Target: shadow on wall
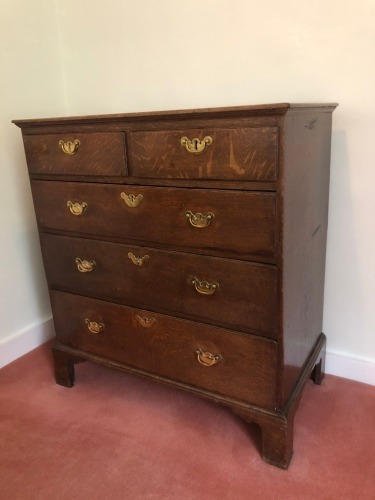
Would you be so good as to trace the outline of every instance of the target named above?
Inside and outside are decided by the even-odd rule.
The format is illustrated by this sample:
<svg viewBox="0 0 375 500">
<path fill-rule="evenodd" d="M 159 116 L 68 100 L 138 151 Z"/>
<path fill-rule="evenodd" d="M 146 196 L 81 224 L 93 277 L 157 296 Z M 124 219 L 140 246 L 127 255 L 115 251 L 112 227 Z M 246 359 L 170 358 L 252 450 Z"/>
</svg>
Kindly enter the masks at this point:
<svg viewBox="0 0 375 500">
<path fill-rule="evenodd" d="M 323 330 L 327 335 L 329 351 L 344 351 L 346 346 L 354 345 L 354 337 L 363 330 L 363 291 L 360 274 L 358 248 L 358 235 L 354 207 L 353 178 L 354 170 L 349 168 L 348 157 L 348 144 L 346 131 L 341 130 L 332 132 L 332 143 L 331 166 L 327 252 L 323 326 Z"/>
<path fill-rule="evenodd" d="M 16 227 L 12 226 L 12 248 L 21 253 L 23 261 L 20 269 L 28 278 L 26 279 L 31 290 L 35 290 L 35 293 L 28 294 L 23 300 L 27 300 L 29 309 L 31 307 L 35 312 L 35 317 L 46 318 L 50 313 L 50 309 L 47 285 L 42 260 L 30 186 L 21 133 L 12 123 L 10 127 L 14 128 L 9 135 L 11 142 L 9 149 L 12 155 L 11 162 L 13 166 L 13 172 L 8 175 L 12 196 L 16 201 L 20 220 Z M 14 256 L 10 255 L 10 264 L 13 268 L 13 263 Z M 17 285 L 14 290 L 17 294 Z"/>
</svg>

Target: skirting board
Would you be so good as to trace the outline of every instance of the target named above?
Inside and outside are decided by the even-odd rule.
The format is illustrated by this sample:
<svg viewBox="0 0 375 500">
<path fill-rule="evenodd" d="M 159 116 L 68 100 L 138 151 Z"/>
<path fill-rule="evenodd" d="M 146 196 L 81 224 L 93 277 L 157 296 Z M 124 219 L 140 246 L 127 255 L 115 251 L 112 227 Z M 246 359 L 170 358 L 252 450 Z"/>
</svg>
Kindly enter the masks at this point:
<svg viewBox="0 0 375 500">
<path fill-rule="evenodd" d="M 1 341 L 0 342 L 0 368 L 1 368 L 15 360 L 46 342 L 54 336 L 54 327 L 52 318 L 51 318 L 43 322 L 36 324 Z"/>
<path fill-rule="evenodd" d="M 44 322 L 40 323 L 0 342 L 0 368 L 8 364 L 51 339 L 54 335 L 54 329 L 52 318 Z M 346 354 L 327 351 L 326 360 L 326 373 L 340 377 L 346 378 L 375 386 L 375 361 L 351 357 Z"/>
<path fill-rule="evenodd" d="M 326 373 L 340 377 L 357 381 L 375 386 L 375 361 L 370 359 L 357 358 L 346 355 L 348 354 L 333 352 L 328 350 L 326 354 L 326 364 L 325 369 Z"/>
</svg>

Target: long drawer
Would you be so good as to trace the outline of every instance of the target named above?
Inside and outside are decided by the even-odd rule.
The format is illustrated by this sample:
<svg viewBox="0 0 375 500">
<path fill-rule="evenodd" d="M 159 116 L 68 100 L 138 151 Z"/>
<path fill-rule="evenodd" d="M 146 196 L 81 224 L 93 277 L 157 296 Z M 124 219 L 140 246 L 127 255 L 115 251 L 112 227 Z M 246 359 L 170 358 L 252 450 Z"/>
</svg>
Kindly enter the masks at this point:
<svg viewBox="0 0 375 500">
<path fill-rule="evenodd" d="M 51 298 L 57 339 L 60 343 L 153 373 L 177 381 L 271 409 L 275 406 L 277 348 L 276 342 L 184 320 L 178 319 L 148 311 L 135 309 L 75 295 L 52 291 Z"/>
<path fill-rule="evenodd" d="M 274 266 L 250 263 L 242 261 L 160 250 L 144 247 L 46 234 L 41 234 L 41 242 L 47 279 L 51 287 L 117 301 L 127 305 L 160 311 L 245 331 L 275 338 L 277 329 L 276 312 L 276 270 Z"/>
<path fill-rule="evenodd" d="M 156 178 L 189 179 L 233 180 L 275 181 L 277 176 L 278 134 L 278 127 L 243 127 L 241 128 L 189 129 L 154 131 L 138 131 L 129 134 L 129 161 L 132 174 L 137 177 Z"/>
<path fill-rule="evenodd" d="M 90 175 L 103 177 L 110 176 L 121 176 L 126 175 L 125 139 L 124 133 L 82 133 L 34 135 L 24 135 L 24 144 L 28 167 L 31 174 L 64 175 L 74 176 L 79 175 Z"/>
<path fill-rule="evenodd" d="M 276 251 L 276 193 L 245 192 L 222 190 L 165 188 L 141 186 L 126 186 L 63 182 L 33 181 L 32 188 L 38 224 L 43 229 L 54 229 L 78 232 L 99 237 L 111 237 L 122 238 L 139 243 L 158 243 L 170 246 L 196 250 L 200 250 L 204 253 L 220 250 L 245 259 L 252 255 L 265 256 L 273 256 Z"/>
</svg>

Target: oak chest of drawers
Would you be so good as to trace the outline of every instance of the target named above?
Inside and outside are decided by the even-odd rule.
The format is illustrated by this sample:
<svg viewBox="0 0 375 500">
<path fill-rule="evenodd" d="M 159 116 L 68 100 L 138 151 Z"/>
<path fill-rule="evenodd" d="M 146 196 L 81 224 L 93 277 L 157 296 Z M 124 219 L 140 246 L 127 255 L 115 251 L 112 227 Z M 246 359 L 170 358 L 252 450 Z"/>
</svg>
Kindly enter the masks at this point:
<svg viewBox="0 0 375 500">
<path fill-rule="evenodd" d="M 22 131 L 56 332 L 53 351 L 57 384 L 72 387 L 74 379 L 74 363 L 89 360 L 159 381 L 226 405 L 242 418 L 261 426 L 263 459 L 286 469 L 292 454 L 294 416 L 304 384 L 310 377 L 319 384 L 323 376 L 325 345 L 322 322 L 330 156 L 331 120 L 335 104 L 294 105 L 279 104 L 230 108 L 15 121 Z"/>
</svg>

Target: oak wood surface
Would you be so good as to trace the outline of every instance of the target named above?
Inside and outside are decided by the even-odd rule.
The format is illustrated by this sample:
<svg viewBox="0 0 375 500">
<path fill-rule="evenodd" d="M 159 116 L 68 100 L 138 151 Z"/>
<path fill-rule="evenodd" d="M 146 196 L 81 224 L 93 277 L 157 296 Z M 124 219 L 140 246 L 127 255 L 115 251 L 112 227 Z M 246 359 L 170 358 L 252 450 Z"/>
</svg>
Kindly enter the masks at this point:
<svg viewBox="0 0 375 500">
<path fill-rule="evenodd" d="M 85 239 L 42 234 L 41 241 L 44 264 L 50 287 L 81 293 L 85 295 L 119 300 L 124 304 L 165 312 L 227 326 L 275 338 L 277 334 L 276 301 L 276 269 L 272 266 L 264 265 L 178 252 L 168 252 L 150 248 Z M 193 281 L 194 277 L 199 280 L 218 284 L 217 290 L 211 295 L 204 295 L 196 291 Z M 77 267 L 76 258 L 95 262 L 93 271 L 81 273 Z M 149 257 L 143 266 L 136 266 L 129 257 L 129 251 L 136 257 Z"/>
<path fill-rule="evenodd" d="M 202 179 L 210 179 L 275 181 L 277 172 L 277 141 L 278 129 L 274 127 L 243 127 L 238 129 L 185 129 L 172 131 L 142 132 L 130 132 L 128 141 L 131 171 L 135 177 Z M 200 154 L 191 153 L 180 142 L 185 137 L 191 140 L 197 139 L 203 142 L 205 137 L 211 138 L 212 143 L 205 146 L 204 150 Z"/>
<path fill-rule="evenodd" d="M 28 120 L 15 120 L 23 134 L 44 261 L 52 301 L 57 337 L 53 351 L 57 383 L 71 387 L 74 381 L 74 363 L 89 360 L 168 384 L 228 406 L 245 420 L 260 425 L 263 437 L 262 454 L 265 461 L 286 469 L 293 453 L 293 420 L 305 383 L 310 377 L 319 385 L 324 375 L 325 337 L 321 332 L 322 324 L 328 197 L 331 116 L 336 104 L 282 104 Z M 210 136 L 213 142 L 199 155 L 188 153 L 181 144 L 181 134 L 192 139 Z M 56 148 L 56 140 L 80 140 L 78 151 L 70 157 Z M 195 350 L 219 355 L 213 367 L 201 366 Z M 95 261 L 93 272 L 79 273 L 75 258 Z M 205 228 L 192 227 L 186 213 L 204 218 L 211 214 Z M 88 332 L 87 320 L 106 324 L 105 335 Z M 83 215 L 72 215 L 66 202 L 86 204 Z M 124 202 L 126 195 L 143 196 L 138 207 L 128 207 Z M 196 291 L 197 281 L 202 292 L 216 287 L 210 296 Z M 141 267 L 135 263 L 148 256 Z"/>
<path fill-rule="evenodd" d="M 317 339 L 322 332 L 323 316 L 324 284 L 326 245 L 328 218 L 328 201 L 330 162 L 330 148 L 331 114 L 322 114 L 310 112 L 303 115 L 295 115 L 286 118 L 285 129 L 285 148 L 283 210 L 282 215 L 283 221 L 281 267 L 283 271 L 282 290 L 279 301 L 282 305 L 282 319 L 279 324 L 282 329 L 284 354 L 283 359 L 284 367 L 282 384 L 283 400 L 287 398 L 297 380 L 303 365 Z"/>
<path fill-rule="evenodd" d="M 155 243 L 159 242 L 184 248 L 213 250 L 218 249 L 224 250 L 240 259 L 254 259 L 254 255 L 274 256 L 276 249 L 275 233 L 276 219 L 276 199 L 274 193 L 246 192 L 200 189 L 182 189 L 145 186 L 126 186 L 79 183 L 32 181 L 32 188 L 38 224 L 42 229 L 51 228 L 71 231 L 99 236 L 118 236 L 130 241 L 142 241 L 146 243 Z M 206 228 L 197 228 L 192 226 L 186 216 L 187 211 L 204 214 L 213 213 L 215 217 Z M 67 206 L 68 201 L 88 204 L 83 216 L 72 215 Z M 121 194 L 140 196 L 144 197 L 138 207 L 132 208 L 127 206 Z"/>
<path fill-rule="evenodd" d="M 28 136 L 24 135 L 24 142 L 25 152 L 30 173 L 49 174 L 88 175 L 111 176 L 126 175 L 126 165 L 124 145 L 124 133 L 94 133 L 88 134 L 66 133 Z M 73 155 L 64 153 L 59 143 L 61 141 L 65 142 L 78 140 L 80 144 Z"/>
<path fill-rule="evenodd" d="M 197 324 L 148 311 L 131 308 L 89 298 L 53 291 L 51 297 L 58 341 L 75 348 L 84 350 L 161 375 L 242 400 L 273 409 L 275 404 L 275 388 L 277 343 L 256 337 L 216 328 L 203 324 Z M 220 355 L 220 360 L 213 366 L 204 366 L 198 362 L 196 351 L 198 349 Z M 102 332 L 98 334 L 89 332 L 85 319 L 104 324 Z M 155 320 L 151 327 L 145 328 L 137 321 L 137 316 Z"/>
<path fill-rule="evenodd" d="M 218 120 L 224 117 L 227 120 L 233 117 L 238 118 L 246 117 L 282 116 L 288 113 L 300 112 L 304 113 L 310 109 L 318 110 L 324 112 L 332 113 L 337 106 L 337 103 L 275 103 L 271 104 L 262 104 L 213 108 L 207 108 L 176 110 L 140 112 L 136 113 L 123 113 L 115 114 L 66 117 L 31 119 L 17 119 L 12 121 L 18 126 L 24 129 L 28 126 L 35 127 L 46 125 L 50 127 L 54 125 L 71 125 L 78 122 L 91 124 L 96 123 L 130 122 L 135 123 L 147 121 L 159 122 L 169 120 L 177 121 L 183 119 L 196 121 L 202 119 L 212 118 Z"/>
</svg>

